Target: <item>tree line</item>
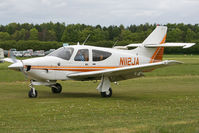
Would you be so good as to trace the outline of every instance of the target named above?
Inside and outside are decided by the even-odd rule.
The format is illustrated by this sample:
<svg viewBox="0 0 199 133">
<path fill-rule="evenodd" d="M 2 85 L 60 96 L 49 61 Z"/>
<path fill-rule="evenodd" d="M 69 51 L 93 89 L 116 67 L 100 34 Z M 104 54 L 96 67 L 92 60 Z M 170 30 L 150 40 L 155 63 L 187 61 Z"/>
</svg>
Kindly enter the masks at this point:
<svg viewBox="0 0 199 133">
<path fill-rule="evenodd" d="M 113 25 L 109 26 L 102 26 L 98 25 L 94 26 L 82 24 L 74 24 L 66 25 L 65 23 L 61 23 L 57 22 L 58 23 L 47 22 L 49 23 L 37 24 L 32 24 L 26 23 L 22 24 L 18 23 L 11 23 L 7 25 L 0 25 L 0 47 L 4 49 L 16 48 L 19 50 L 32 49 L 37 50 L 41 49 L 48 50 L 52 48 L 56 48 L 61 47 L 63 43 L 68 43 L 73 45 L 78 42 L 82 43 L 90 33 L 90 37 L 88 40 L 87 45 L 99 46 L 108 47 L 112 47 L 117 40 L 119 42 L 115 45 L 126 45 L 132 43 L 140 43 L 153 31 L 157 24 L 149 24 L 131 25 L 126 27 L 122 25 L 118 26 Z M 168 27 L 167 42 L 194 42 L 199 43 L 199 25 L 197 24 L 193 25 L 180 23 L 181 24 L 170 24 L 170 23 L 165 25 Z M 164 52 L 173 54 L 178 53 L 186 53 L 199 54 L 199 45 L 197 45 L 188 50 L 184 50 L 180 48 L 167 48 Z"/>
</svg>

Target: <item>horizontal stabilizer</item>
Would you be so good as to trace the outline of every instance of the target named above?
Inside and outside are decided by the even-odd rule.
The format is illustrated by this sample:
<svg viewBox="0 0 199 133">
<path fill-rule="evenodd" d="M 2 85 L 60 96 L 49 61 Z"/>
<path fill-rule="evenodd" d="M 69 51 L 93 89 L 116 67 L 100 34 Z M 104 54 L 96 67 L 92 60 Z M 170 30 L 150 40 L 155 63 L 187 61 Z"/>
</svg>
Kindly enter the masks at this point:
<svg viewBox="0 0 199 133">
<path fill-rule="evenodd" d="M 128 50 L 128 47 L 126 46 L 116 46 L 112 48 L 117 49 Z"/>
<path fill-rule="evenodd" d="M 126 46 L 127 48 L 136 47 L 142 46 L 142 45 L 147 48 L 151 48 L 164 47 L 178 47 L 189 48 L 195 45 L 195 43 L 164 43 L 162 44 L 143 44 L 145 45 L 141 44 L 130 44 Z"/>
<path fill-rule="evenodd" d="M 143 45 L 145 44 L 140 43 L 136 43 L 138 44 L 130 44 L 125 47 L 129 48 L 133 48 L 138 47 Z"/>
<path fill-rule="evenodd" d="M 161 44 L 151 44 L 143 45 L 147 48 L 151 48 L 162 47 L 178 47 L 189 48 L 193 46 L 194 45 L 196 44 L 194 43 L 165 43 Z"/>
<path fill-rule="evenodd" d="M 116 46 L 112 48 L 116 49 L 123 49 L 134 48 L 144 45 L 142 43 L 139 43 L 135 44 L 131 44 L 124 46 Z"/>
</svg>

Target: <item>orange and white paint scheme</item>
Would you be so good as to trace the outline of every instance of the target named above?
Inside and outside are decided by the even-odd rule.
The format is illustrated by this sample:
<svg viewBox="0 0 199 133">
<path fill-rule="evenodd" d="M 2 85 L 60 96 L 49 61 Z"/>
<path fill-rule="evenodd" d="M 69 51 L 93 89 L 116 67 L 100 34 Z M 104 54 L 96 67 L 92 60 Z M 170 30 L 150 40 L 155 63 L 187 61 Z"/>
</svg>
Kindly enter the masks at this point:
<svg viewBox="0 0 199 133">
<path fill-rule="evenodd" d="M 13 63 L 8 68 L 21 71 L 25 74 L 25 76 L 31 80 L 29 95 L 32 98 L 37 97 L 37 92 L 33 86 L 36 85 L 45 85 L 51 87 L 53 93 L 60 93 L 62 90 L 62 86 L 56 81 L 63 80 L 78 80 L 82 81 L 95 80 L 101 80 L 101 81 L 97 88 L 101 94 L 102 97 L 111 97 L 112 91 L 110 83 L 114 82 L 142 76 L 144 72 L 148 72 L 155 69 L 176 64 L 180 64 L 181 62 L 170 60 L 162 61 L 165 47 L 180 47 L 187 48 L 192 46 L 196 43 L 166 43 L 167 27 L 163 26 L 157 26 L 153 32 L 140 44 L 130 44 L 126 46 L 122 46 L 118 47 L 110 48 L 97 47 L 84 45 L 77 45 L 65 46 L 58 49 L 46 56 L 42 57 L 28 59 L 22 60 L 17 60 L 13 58 L 6 58 L 3 60 Z M 127 50 L 131 47 L 136 47 L 135 49 Z"/>
</svg>

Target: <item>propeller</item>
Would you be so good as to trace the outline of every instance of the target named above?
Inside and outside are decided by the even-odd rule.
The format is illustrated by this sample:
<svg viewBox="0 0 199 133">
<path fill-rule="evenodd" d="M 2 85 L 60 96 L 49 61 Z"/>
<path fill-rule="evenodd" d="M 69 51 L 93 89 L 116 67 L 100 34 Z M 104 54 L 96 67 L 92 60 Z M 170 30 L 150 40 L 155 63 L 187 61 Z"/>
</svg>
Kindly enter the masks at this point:
<svg viewBox="0 0 199 133">
<path fill-rule="evenodd" d="M 12 63 L 14 63 L 9 66 L 8 67 L 8 68 L 16 70 L 22 70 L 20 69 L 24 67 L 24 66 L 22 61 L 17 59 L 16 58 L 11 50 L 10 54 L 10 58 L 7 58 L 3 60 L 7 61 Z"/>
<path fill-rule="evenodd" d="M 16 59 L 16 58 L 13 53 L 11 50 L 10 54 L 10 58 L 5 58 L 4 60 L 9 62 L 14 63 L 7 67 L 14 70 L 18 70 L 22 72 L 27 80 L 28 77 L 27 74 L 24 69 L 24 65 L 22 60 L 20 60 Z"/>
</svg>

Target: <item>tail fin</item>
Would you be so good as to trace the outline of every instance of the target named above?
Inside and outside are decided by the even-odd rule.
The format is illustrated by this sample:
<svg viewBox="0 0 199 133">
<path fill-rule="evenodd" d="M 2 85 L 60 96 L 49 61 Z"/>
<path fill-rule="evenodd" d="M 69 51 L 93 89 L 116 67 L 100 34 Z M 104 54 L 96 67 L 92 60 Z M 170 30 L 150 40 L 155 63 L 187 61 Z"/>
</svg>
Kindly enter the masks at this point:
<svg viewBox="0 0 199 133">
<path fill-rule="evenodd" d="M 135 54 L 135 52 L 140 55 L 144 57 L 145 58 L 143 62 L 144 63 L 151 63 L 163 61 L 162 60 L 164 52 L 164 47 L 179 47 L 188 48 L 196 44 L 194 43 L 165 43 L 166 39 L 167 31 L 167 27 L 165 26 L 157 26 L 153 32 L 145 39 L 143 43 L 139 44 L 130 44 L 122 48 L 128 48 L 137 47 L 137 48 L 132 50 Z"/>
<path fill-rule="evenodd" d="M 167 27 L 165 26 L 157 26 L 155 30 L 144 40 L 143 45 L 146 44 L 161 44 L 165 43 L 166 39 L 167 31 Z M 153 50 L 155 50 L 152 55 L 150 61 L 150 63 L 158 62 L 162 61 L 163 56 L 164 52 L 164 47 L 159 47 L 155 49 Z"/>
<path fill-rule="evenodd" d="M 157 26 L 153 32 L 144 40 L 143 44 L 159 44 L 164 43 L 166 39 L 167 27 L 165 26 Z"/>
</svg>

